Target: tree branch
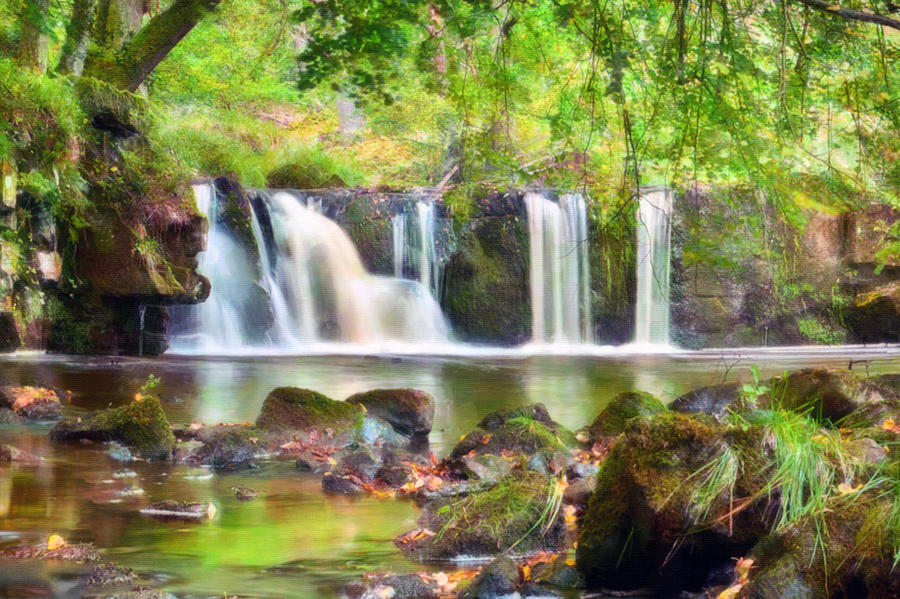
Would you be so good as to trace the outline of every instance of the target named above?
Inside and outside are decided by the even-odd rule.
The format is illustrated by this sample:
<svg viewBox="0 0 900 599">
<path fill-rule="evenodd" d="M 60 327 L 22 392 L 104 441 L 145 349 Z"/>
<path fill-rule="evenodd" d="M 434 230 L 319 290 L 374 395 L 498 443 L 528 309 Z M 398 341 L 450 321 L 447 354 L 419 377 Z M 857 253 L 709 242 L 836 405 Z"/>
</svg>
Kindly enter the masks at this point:
<svg viewBox="0 0 900 599">
<path fill-rule="evenodd" d="M 845 8 L 837 4 L 823 0 L 798 0 L 803 4 L 814 9 L 830 13 L 841 17 L 845 19 L 872 23 L 895 29 L 900 30 L 900 21 L 892 18 L 877 14 L 864 12 Z"/>
<path fill-rule="evenodd" d="M 118 82 L 119 86 L 130 91 L 135 91 L 152 71 L 168 54 L 177 43 L 186 36 L 197 23 L 209 12 L 217 7 L 221 0 L 176 0 L 169 8 L 152 19 L 125 45 L 119 53 L 118 62 L 123 69 L 124 81 Z"/>
</svg>

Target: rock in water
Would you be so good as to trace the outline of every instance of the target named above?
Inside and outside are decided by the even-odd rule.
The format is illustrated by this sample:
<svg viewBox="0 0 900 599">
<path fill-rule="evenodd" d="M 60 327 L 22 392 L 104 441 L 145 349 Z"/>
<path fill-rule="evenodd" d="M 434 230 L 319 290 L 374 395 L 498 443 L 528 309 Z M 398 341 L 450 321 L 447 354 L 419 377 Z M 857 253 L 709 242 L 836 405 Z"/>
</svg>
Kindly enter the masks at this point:
<svg viewBox="0 0 900 599">
<path fill-rule="evenodd" d="M 317 392 L 293 387 L 280 387 L 269 393 L 262 406 L 255 425 L 260 429 L 268 432 L 317 431 L 326 432 L 330 430 L 334 433 L 343 432 L 360 426 L 364 417 L 363 410 L 357 405 L 333 400 Z"/>
<path fill-rule="evenodd" d="M 0 445 L 0 464 L 5 463 L 15 463 L 23 465 L 38 465 L 42 460 L 42 458 L 8 445 Z"/>
<path fill-rule="evenodd" d="M 214 517 L 217 511 L 214 504 L 205 502 L 182 502 L 171 500 L 164 501 L 151 504 L 139 510 L 141 514 L 149 517 L 162 519 L 185 520 L 201 520 Z"/>
<path fill-rule="evenodd" d="M 58 396 L 54 390 L 42 387 L 24 386 L 20 387 L 0 387 L 0 408 L 12 409 L 16 414 L 27 421 L 52 420 L 61 418 L 61 408 Z"/>
<path fill-rule="evenodd" d="M 427 393 L 413 389 L 377 389 L 349 396 L 346 400 L 347 403 L 363 405 L 368 414 L 385 420 L 398 432 L 407 436 L 426 435 L 430 432 L 432 427 L 435 407 L 434 398 Z"/>
<path fill-rule="evenodd" d="M 625 428 L 626 423 L 630 420 L 636 418 L 648 418 L 656 414 L 667 410 L 666 406 L 657 398 L 649 393 L 639 392 L 626 392 L 618 395 L 604 408 L 587 430 L 590 441 L 594 442 L 620 434 Z"/>
<path fill-rule="evenodd" d="M 258 497 L 259 497 L 260 493 L 252 488 L 242 486 L 232 487 L 232 490 L 235 494 L 236 498 L 241 501 L 249 501 Z"/>
<path fill-rule="evenodd" d="M 50 439 L 58 441 L 87 440 L 97 442 L 115 441 L 129 447 L 141 458 L 152 460 L 170 459 L 175 446 L 175 438 L 157 397 L 147 396 L 121 407 L 108 409 L 92 413 L 82 417 L 64 419 L 50 431 Z"/>
</svg>

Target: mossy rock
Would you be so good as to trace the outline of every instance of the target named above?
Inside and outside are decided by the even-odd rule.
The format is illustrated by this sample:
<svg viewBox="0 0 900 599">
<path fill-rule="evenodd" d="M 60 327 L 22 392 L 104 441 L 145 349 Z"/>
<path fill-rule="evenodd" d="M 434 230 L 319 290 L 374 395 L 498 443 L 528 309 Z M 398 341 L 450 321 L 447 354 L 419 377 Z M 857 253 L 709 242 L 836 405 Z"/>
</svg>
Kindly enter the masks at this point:
<svg viewBox="0 0 900 599">
<path fill-rule="evenodd" d="M 311 390 L 292 387 L 279 387 L 268 394 L 256 420 L 256 427 L 265 432 L 302 431 L 309 432 L 314 430 L 337 433 L 361 427 L 365 412 L 357 405 L 333 400 L 320 393 Z"/>
<path fill-rule="evenodd" d="M 175 439 L 170 426 L 156 396 L 146 396 L 141 400 L 132 402 L 120 407 L 98 411 L 79 418 L 66 418 L 55 426 L 50 432 L 50 439 L 58 441 L 88 440 L 98 442 L 116 441 L 128 447 L 141 458 L 152 460 L 169 459 L 175 447 Z"/>
<path fill-rule="evenodd" d="M 900 411 L 900 398 L 894 390 L 876 380 L 859 377 L 846 370 L 804 369 L 769 381 L 770 392 L 760 400 L 760 405 L 771 405 L 792 411 L 805 412 L 818 421 L 835 424 L 850 416 L 851 426 L 863 426 L 893 411 Z"/>
<path fill-rule="evenodd" d="M 246 468 L 252 466 L 255 456 L 266 447 L 260 440 L 263 436 L 255 427 L 243 425 L 222 425 L 201 428 L 196 435 L 196 440 L 204 444 L 186 459 L 190 462 L 211 466 L 215 468 L 230 469 Z"/>
<path fill-rule="evenodd" d="M 639 392 L 626 392 L 618 395 L 606 406 L 587 429 L 588 435 L 591 441 L 596 441 L 601 439 L 615 436 L 624 431 L 627 423 L 634 418 L 646 419 L 667 410 L 666 406 L 657 398 L 649 393 Z"/>
<path fill-rule="evenodd" d="M 456 500 L 437 500 L 427 505 L 419 523 L 421 528 L 436 532 L 434 536 L 426 535 L 421 539 L 404 542 L 405 536 L 399 537 L 396 542 L 404 552 L 419 559 L 447 559 L 462 555 L 471 556 L 484 556 L 513 551 L 517 554 L 525 554 L 545 550 L 554 552 L 563 548 L 566 528 L 561 510 L 548 514 L 546 509 L 556 488 L 554 479 L 543 474 L 531 471 L 517 470 L 503 478 L 491 489 L 474 492 L 467 496 Z"/>
<path fill-rule="evenodd" d="M 738 382 L 731 382 L 699 388 L 691 391 L 677 398 L 670 404 L 669 408 L 680 413 L 693 414 L 703 413 L 720 420 L 724 419 L 731 409 L 738 407 L 741 397 L 741 388 Z"/>
<path fill-rule="evenodd" d="M 574 434 L 560 426 L 555 431 L 543 423 L 524 416 L 519 416 L 508 420 L 489 432 L 479 428 L 466 435 L 453 449 L 449 457 L 450 463 L 471 454 L 480 455 L 490 454 L 497 455 L 509 453 L 527 457 L 531 457 L 540 452 L 546 450 L 558 455 L 563 461 L 567 460 L 569 450 L 577 444 Z"/>
<path fill-rule="evenodd" d="M 352 395 L 346 399 L 346 403 L 362 405 L 370 416 L 374 416 L 386 421 L 398 432 L 406 436 L 427 435 L 431 430 L 434 416 L 435 404 L 434 398 L 429 394 L 419 390 L 407 389 L 377 389 Z"/>
<path fill-rule="evenodd" d="M 548 411 L 544 405 L 540 403 L 535 403 L 509 409 L 496 411 L 484 417 L 478 424 L 477 427 L 487 431 L 493 431 L 512 419 L 525 418 L 530 419 L 543 424 L 550 429 L 555 431 L 559 425 L 551 417 Z"/>
<path fill-rule="evenodd" d="M 693 476 L 721 452 L 727 430 L 713 421 L 666 411 L 646 419 L 631 419 L 598 472 L 596 488 L 588 504 L 577 548 L 577 567 L 589 583 L 612 588 L 634 588 L 660 577 L 664 564 L 678 565 L 683 552 L 692 553 L 700 560 L 703 555 L 726 556 L 728 546 L 741 546 L 758 537 L 760 516 L 754 505 L 734 516 L 731 530 L 720 521 L 707 522 L 697 514 L 693 504 L 695 490 L 699 485 L 702 477 Z M 719 514 L 728 504 L 724 493 L 714 500 L 710 514 Z M 739 480 L 734 492 L 736 496 L 752 492 Z M 706 529 L 702 534 L 692 534 L 697 529 Z M 669 554 L 677 540 L 678 550 Z M 672 572 L 676 579 L 682 573 Z"/>
<path fill-rule="evenodd" d="M 768 599 L 772 597 L 820 598 L 865 596 L 871 598 L 897 597 L 900 592 L 900 573 L 894 572 L 892 539 L 886 523 L 891 508 L 887 501 L 873 493 L 842 503 L 839 509 L 827 510 L 820 519 L 810 518 L 764 537 L 750 551 L 748 556 L 755 560 L 748 582 L 738 595 L 743 599 Z"/>
</svg>

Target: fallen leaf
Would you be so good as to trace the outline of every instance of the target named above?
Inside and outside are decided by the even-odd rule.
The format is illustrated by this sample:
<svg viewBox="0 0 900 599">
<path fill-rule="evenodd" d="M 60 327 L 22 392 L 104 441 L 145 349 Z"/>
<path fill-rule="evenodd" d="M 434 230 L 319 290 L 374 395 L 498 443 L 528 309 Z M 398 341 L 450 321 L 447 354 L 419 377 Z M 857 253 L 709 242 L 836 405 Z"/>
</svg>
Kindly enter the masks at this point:
<svg viewBox="0 0 900 599">
<path fill-rule="evenodd" d="M 49 536 L 47 543 L 47 548 L 51 551 L 60 548 L 66 544 L 65 540 L 58 534 L 53 534 Z"/>
<path fill-rule="evenodd" d="M 840 495 L 846 495 L 857 492 L 862 489 L 863 485 L 862 482 L 854 487 L 844 482 L 837 484 L 837 490 Z"/>
<path fill-rule="evenodd" d="M 742 589 L 744 585 L 743 583 L 739 583 L 728 588 L 722 591 L 717 597 L 717 599 L 734 599 Z"/>
</svg>

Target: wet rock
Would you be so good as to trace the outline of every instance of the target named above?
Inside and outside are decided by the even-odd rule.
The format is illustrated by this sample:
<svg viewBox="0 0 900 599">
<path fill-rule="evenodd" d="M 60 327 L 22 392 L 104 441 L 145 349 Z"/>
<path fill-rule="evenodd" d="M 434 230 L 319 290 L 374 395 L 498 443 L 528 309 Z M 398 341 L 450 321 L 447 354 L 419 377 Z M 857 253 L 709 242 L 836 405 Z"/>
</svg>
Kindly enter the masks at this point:
<svg viewBox="0 0 900 599">
<path fill-rule="evenodd" d="M 141 458 L 152 460 L 170 459 L 175 447 L 175 439 L 158 399 L 154 396 L 147 396 L 139 401 L 133 401 L 123 406 L 94 412 L 85 416 L 65 418 L 50 431 L 50 439 L 57 441 L 66 441 L 87 440 L 97 442 L 116 441 L 128 447 Z"/>
<path fill-rule="evenodd" d="M 235 494 L 236 498 L 241 501 L 249 501 L 259 497 L 260 493 L 252 488 L 242 486 L 232 487 L 232 490 Z"/>
<path fill-rule="evenodd" d="M 6 408 L 11 409 L 26 421 L 54 420 L 61 418 L 61 406 L 57 393 L 53 390 L 48 388 L 31 386 L 13 387 L 0 387 L 0 408 Z"/>
<path fill-rule="evenodd" d="M 579 479 L 569 485 L 566 489 L 564 493 L 563 499 L 566 504 L 581 506 L 587 505 L 588 502 L 596 487 L 596 477 L 588 477 Z"/>
<path fill-rule="evenodd" d="M 566 469 L 566 479 L 570 482 L 583 478 L 594 478 L 599 470 L 599 465 L 594 463 L 572 462 Z"/>
<path fill-rule="evenodd" d="M 325 436 L 332 437 L 336 434 L 359 428 L 364 418 L 363 410 L 357 405 L 336 401 L 314 391 L 292 387 L 281 387 L 270 392 L 263 404 L 256 421 L 257 428 L 270 433 L 287 433 L 301 431 L 308 433 L 314 430 L 319 431 Z"/>
<path fill-rule="evenodd" d="M 364 581 L 353 582 L 345 586 L 344 590 L 348 599 L 381 599 L 387 597 L 394 599 L 437 599 L 438 595 L 432 587 L 416 574 L 402 575 L 388 574 L 384 576 L 374 577 Z"/>
<path fill-rule="evenodd" d="M 356 436 L 359 442 L 371 445 L 394 447 L 398 448 L 408 446 L 411 440 L 406 436 L 398 432 L 387 422 L 381 419 L 367 414 L 362 420 Z"/>
<path fill-rule="evenodd" d="M 519 578 L 517 564 L 508 557 L 504 556 L 496 559 L 486 567 L 465 591 L 460 595 L 460 599 L 499 599 L 508 597 L 518 592 L 518 582 Z"/>
<path fill-rule="evenodd" d="M 635 418 L 646 419 L 656 414 L 667 410 L 666 406 L 653 395 L 641 392 L 626 392 L 618 395 L 606 406 L 587 429 L 589 440 L 595 442 L 610 437 L 614 437 L 622 432 L 629 421 Z"/>
<path fill-rule="evenodd" d="M 48 545 L 29 545 L 0 549 L 0 560 L 14 561 L 35 560 L 56 560 L 83 563 L 92 563 L 102 561 L 102 557 L 92 543 L 84 543 L 80 544 L 64 544 L 54 549 L 48 549 Z"/>
<path fill-rule="evenodd" d="M 121 567 L 113 563 L 105 563 L 94 567 L 90 574 L 87 582 L 88 586 L 97 587 L 120 586 L 133 584 L 135 577 L 135 573 L 130 569 Z"/>
<path fill-rule="evenodd" d="M 170 500 L 163 501 L 151 504 L 139 510 L 139 513 L 148 517 L 166 520 L 180 520 L 195 521 L 212 518 L 217 511 L 214 504 L 206 502 L 183 502 Z"/>
<path fill-rule="evenodd" d="M 0 445 L 0 464 L 7 463 L 14 463 L 22 465 L 38 465 L 42 460 L 42 458 L 21 450 L 9 445 Z"/>
<path fill-rule="evenodd" d="M 364 494 L 366 491 L 359 479 L 354 480 L 351 475 L 337 474 L 330 472 L 326 472 L 322 479 L 322 488 L 325 493 L 337 495 L 353 495 Z"/>
<path fill-rule="evenodd" d="M 339 467 L 341 474 L 350 474 L 367 483 L 371 482 L 375 477 L 378 471 L 381 466 L 380 459 L 371 449 L 364 447 L 360 447 L 346 454 L 340 461 Z"/>
<path fill-rule="evenodd" d="M 690 414 L 702 413 L 712 416 L 718 420 L 722 420 L 727 414 L 729 409 L 739 405 L 740 395 L 740 385 L 734 382 L 709 386 L 691 391 L 674 400 L 669 407 L 674 411 Z"/>
<path fill-rule="evenodd" d="M 445 559 L 460 556 L 489 556 L 512 550 L 520 554 L 544 550 L 559 550 L 564 543 L 565 527 L 562 510 L 547 514 L 546 508 L 556 487 L 551 478 L 541 473 L 519 470 L 512 472 L 489 489 L 472 491 L 465 497 L 448 500 L 438 499 L 426 505 L 419 523 L 421 531 L 428 531 L 420 535 L 415 531 L 397 538 L 395 542 L 404 552 L 418 559 Z"/>
<path fill-rule="evenodd" d="M 500 456 L 489 454 L 483 454 L 485 455 L 465 456 L 460 459 L 462 467 L 462 472 L 467 479 L 475 479 L 485 481 L 496 481 L 509 473 L 512 468 L 512 464 L 507 460 Z"/>
<path fill-rule="evenodd" d="M 204 427 L 196 431 L 195 439 L 202 444 L 199 448 L 190 453 L 185 460 L 190 463 L 208 465 L 218 468 L 231 470 L 251 467 L 257 454 L 264 450 L 264 446 L 259 439 L 260 433 L 252 427 L 243 425 L 219 425 L 215 426 Z"/>
<path fill-rule="evenodd" d="M 398 432 L 406 436 L 427 435 L 431 430 L 433 421 L 435 406 L 434 398 L 427 393 L 413 389 L 378 389 L 356 394 L 347 398 L 346 403 L 363 405 L 368 414 L 380 418 L 389 423 Z"/>
<path fill-rule="evenodd" d="M 12 410 L 8 408 L 0 408 L 0 424 L 24 424 L 24 419 Z"/>
<path fill-rule="evenodd" d="M 559 558 L 549 562 L 542 562 L 532 570 L 532 580 L 561 589 L 572 589 L 584 587 L 584 579 L 575 567 L 566 563 L 565 559 Z"/>
</svg>

